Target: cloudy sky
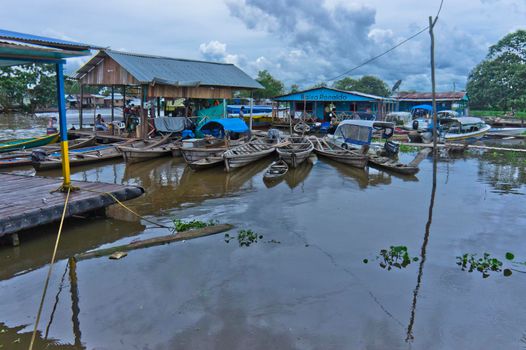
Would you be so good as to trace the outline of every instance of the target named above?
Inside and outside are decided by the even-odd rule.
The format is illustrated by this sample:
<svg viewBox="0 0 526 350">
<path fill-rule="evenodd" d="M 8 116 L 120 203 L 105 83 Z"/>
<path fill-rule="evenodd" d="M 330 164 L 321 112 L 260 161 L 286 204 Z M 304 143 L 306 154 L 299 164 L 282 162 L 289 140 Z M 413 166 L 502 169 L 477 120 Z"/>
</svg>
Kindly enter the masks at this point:
<svg viewBox="0 0 526 350">
<path fill-rule="evenodd" d="M 196 0 L 192 1 L 160 0 L 139 1 L 127 0 L 95 0 L 85 1 L 63 0 L 20 0 L 14 1 L 0 0 L 2 11 L 1 28 L 5 29 L 85 42 L 120 50 L 184 58 L 201 59 L 234 63 L 255 78 L 259 70 L 266 69 L 288 86 L 294 83 L 306 88 L 320 82 L 327 82 L 375 55 L 382 52 L 428 25 L 428 16 L 436 13 L 441 0 Z M 436 30 L 436 57 L 438 90 L 464 89 L 468 72 L 486 55 L 487 48 L 509 32 L 526 27 L 526 0 L 446 0 Z M 378 76 L 390 84 L 402 78 L 402 89 L 430 90 L 429 65 L 429 35 L 425 32 L 415 39 L 380 59 L 353 72 L 353 78 L 368 74 Z M 68 64 L 71 71 L 82 62 L 75 60 Z"/>
</svg>

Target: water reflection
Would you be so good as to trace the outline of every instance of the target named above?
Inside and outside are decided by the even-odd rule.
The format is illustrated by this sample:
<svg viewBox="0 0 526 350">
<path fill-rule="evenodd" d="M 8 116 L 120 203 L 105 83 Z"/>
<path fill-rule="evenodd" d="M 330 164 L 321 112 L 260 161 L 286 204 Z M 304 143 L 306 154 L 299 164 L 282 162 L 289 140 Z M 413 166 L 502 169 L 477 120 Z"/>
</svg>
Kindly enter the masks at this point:
<svg viewBox="0 0 526 350">
<path fill-rule="evenodd" d="M 65 225 L 68 229 L 62 234 L 60 248 L 57 253 L 57 261 L 64 259 L 79 253 L 99 247 L 104 244 L 116 241 L 125 237 L 133 236 L 144 230 L 145 226 L 138 222 L 127 222 L 110 219 L 94 218 L 90 219 L 73 219 L 66 221 Z M 55 241 L 56 225 L 42 227 L 37 231 L 20 232 L 21 246 L 17 247 L 7 247 L 0 249 L 0 281 L 31 272 L 49 263 L 49 255 L 41 253 L 51 251 Z"/>
<path fill-rule="evenodd" d="M 495 193 L 504 194 L 525 194 L 524 185 L 526 182 L 526 154 L 514 152 L 493 152 L 489 151 L 478 154 L 480 161 L 478 165 L 478 174 L 481 179 L 493 187 Z"/>
<path fill-rule="evenodd" d="M 413 298 L 411 308 L 411 314 L 407 330 L 406 342 L 413 341 L 414 339 L 413 330 L 416 314 L 416 309 L 418 296 L 422 281 L 424 265 L 426 260 L 427 245 L 428 245 L 433 215 L 433 211 L 437 184 L 437 166 L 438 156 L 436 148 L 433 153 L 432 185 L 429 208 L 428 209 L 428 218 L 425 227 L 424 237 L 421 248 L 419 266 L 416 286 L 413 292 Z"/>
<path fill-rule="evenodd" d="M 405 182 L 417 182 L 418 178 L 414 175 L 404 175 L 377 169 L 371 167 L 367 167 L 364 169 L 355 168 L 326 158 L 322 158 L 322 162 L 329 164 L 337 170 L 339 174 L 340 174 L 347 178 L 353 178 L 359 186 L 359 188 L 364 189 L 369 186 L 388 185 L 392 183 L 393 178 L 397 178 L 402 180 Z"/>
</svg>

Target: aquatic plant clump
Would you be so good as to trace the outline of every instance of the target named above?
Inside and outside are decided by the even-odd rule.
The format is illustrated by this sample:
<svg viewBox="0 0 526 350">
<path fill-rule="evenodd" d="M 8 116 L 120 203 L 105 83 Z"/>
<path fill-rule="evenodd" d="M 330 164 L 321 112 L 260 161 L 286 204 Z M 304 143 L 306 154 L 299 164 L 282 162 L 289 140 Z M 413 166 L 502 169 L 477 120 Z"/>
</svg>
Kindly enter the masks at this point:
<svg viewBox="0 0 526 350">
<path fill-rule="evenodd" d="M 217 222 L 213 220 L 206 222 L 198 220 L 182 221 L 184 220 L 178 219 L 173 219 L 174 226 L 173 231 L 174 232 L 180 232 L 187 231 L 193 229 L 197 229 L 215 225 L 217 224 Z"/>
<path fill-rule="evenodd" d="M 409 153 L 416 152 L 420 149 L 417 147 L 404 144 L 400 144 L 399 149 L 400 152 L 403 153 Z"/>
<path fill-rule="evenodd" d="M 405 268 L 412 262 L 417 262 L 420 258 L 416 257 L 411 258 L 409 254 L 406 246 L 390 246 L 389 250 L 385 249 L 380 250 L 380 254 L 376 258 L 377 262 L 380 259 L 379 266 L 385 269 L 390 270 L 394 267 L 400 269 Z M 368 263 L 368 259 L 364 259 L 362 263 Z"/>
<path fill-rule="evenodd" d="M 507 277 L 512 274 L 512 270 L 507 268 L 503 270 L 503 262 L 496 258 L 490 256 L 492 255 L 488 253 L 484 253 L 482 257 L 477 258 L 477 254 L 466 253 L 461 256 L 457 256 L 457 265 L 460 266 L 462 271 L 466 271 L 470 272 L 477 271 L 481 273 L 483 278 L 488 278 L 492 272 L 503 272 L 503 275 Z M 506 260 L 514 260 L 514 254 L 508 252 L 506 255 Z"/>
<path fill-rule="evenodd" d="M 237 239 L 238 242 L 240 247 L 247 247 L 254 243 L 255 243 L 259 242 L 257 241 L 263 239 L 263 235 L 261 235 L 249 229 L 247 230 L 241 230 L 238 232 Z M 226 235 L 225 233 L 225 242 L 228 243 L 236 237 L 231 236 L 227 233 Z"/>
</svg>

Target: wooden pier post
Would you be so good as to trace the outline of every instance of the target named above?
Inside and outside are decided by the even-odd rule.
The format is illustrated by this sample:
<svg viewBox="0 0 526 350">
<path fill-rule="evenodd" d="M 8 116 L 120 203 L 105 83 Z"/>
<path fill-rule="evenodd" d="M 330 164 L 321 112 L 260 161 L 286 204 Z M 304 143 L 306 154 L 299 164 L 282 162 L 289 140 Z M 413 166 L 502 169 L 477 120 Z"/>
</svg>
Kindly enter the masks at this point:
<svg viewBox="0 0 526 350">
<path fill-rule="evenodd" d="M 114 85 L 112 85 L 111 88 L 111 120 L 113 123 L 114 119 Z"/>
<path fill-rule="evenodd" d="M 81 84 L 80 87 L 80 100 L 79 119 L 79 129 L 82 129 L 83 123 L 83 107 L 84 89 L 84 84 Z"/>
</svg>

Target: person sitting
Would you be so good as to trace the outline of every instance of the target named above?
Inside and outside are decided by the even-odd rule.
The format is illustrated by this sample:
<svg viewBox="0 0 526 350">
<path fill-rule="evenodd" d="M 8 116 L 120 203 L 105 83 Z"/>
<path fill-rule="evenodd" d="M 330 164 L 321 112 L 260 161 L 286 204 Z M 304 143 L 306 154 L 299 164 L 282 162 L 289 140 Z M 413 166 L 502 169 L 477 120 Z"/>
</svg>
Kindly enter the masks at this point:
<svg viewBox="0 0 526 350">
<path fill-rule="evenodd" d="M 95 125 L 96 130 L 101 131 L 107 131 L 108 129 L 108 127 L 101 115 L 102 114 L 98 114 L 96 118 Z"/>
<path fill-rule="evenodd" d="M 239 118 L 243 120 L 244 118 L 244 106 L 241 106 L 239 113 Z"/>
</svg>

